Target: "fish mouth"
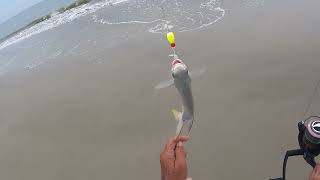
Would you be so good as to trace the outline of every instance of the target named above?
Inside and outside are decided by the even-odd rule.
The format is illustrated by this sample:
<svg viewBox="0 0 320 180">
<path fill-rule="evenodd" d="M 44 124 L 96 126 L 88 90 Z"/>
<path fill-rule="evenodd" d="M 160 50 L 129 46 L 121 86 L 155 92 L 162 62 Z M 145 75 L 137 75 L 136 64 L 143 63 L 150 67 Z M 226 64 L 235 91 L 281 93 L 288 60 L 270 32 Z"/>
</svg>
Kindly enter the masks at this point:
<svg viewBox="0 0 320 180">
<path fill-rule="evenodd" d="M 178 59 L 176 59 L 172 62 L 172 66 L 175 66 L 177 64 L 182 63 L 182 61 Z"/>
</svg>

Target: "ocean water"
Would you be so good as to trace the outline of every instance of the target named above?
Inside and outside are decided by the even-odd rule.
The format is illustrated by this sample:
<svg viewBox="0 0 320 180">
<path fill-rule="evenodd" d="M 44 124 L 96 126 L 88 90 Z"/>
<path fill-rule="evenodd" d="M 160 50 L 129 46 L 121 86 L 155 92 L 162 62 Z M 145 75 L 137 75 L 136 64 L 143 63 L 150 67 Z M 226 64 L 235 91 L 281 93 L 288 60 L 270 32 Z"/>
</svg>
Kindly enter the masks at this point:
<svg viewBox="0 0 320 180">
<path fill-rule="evenodd" d="M 0 50 L 6 47 L 37 34 L 55 28 L 84 16 L 92 16 L 92 21 L 108 25 L 129 24 L 151 24 L 146 31 L 152 33 L 162 33 L 171 30 L 181 32 L 199 29 L 211 25 L 221 19 L 222 19 L 225 13 L 224 9 L 220 7 L 221 5 L 219 0 L 199 1 L 195 3 L 191 1 L 182 1 L 176 0 L 172 1 L 166 0 L 161 1 L 151 0 L 116 0 L 112 1 L 108 0 L 104 0 L 84 5 L 61 14 L 57 14 L 53 13 L 53 17 L 46 21 L 40 23 L 21 32 L 13 37 L 10 38 L 0 44 Z M 94 14 L 98 11 L 105 11 L 105 13 L 101 16 Z"/>
<path fill-rule="evenodd" d="M 0 43 L 0 69 L 1 75 L 8 71 L 15 58 L 12 54 L 13 49 L 10 50 L 9 46 L 16 45 L 12 48 L 16 48 L 20 51 L 39 46 L 41 50 L 37 55 L 30 57 L 26 64 L 22 65 L 26 69 L 31 69 L 37 67 L 66 53 L 74 55 L 82 55 L 91 50 L 89 49 L 85 50 L 77 54 L 72 52 L 80 46 L 78 42 L 73 42 L 72 38 L 64 44 L 70 44 L 70 47 L 54 47 L 50 42 L 50 38 L 43 38 L 37 42 L 31 39 L 29 43 L 24 44 L 23 41 L 47 31 L 62 31 L 58 33 L 63 33 L 63 28 L 70 26 L 75 26 L 73 22 L 83 21 L 82 24 L 93 33 L 95 28 L 104 26 L 105 32 L 112 34 L 112 28 L 123 25 L 133 25 L 129 31 L 123 31 L 111 37 L 116 37 L 108 41 L 110 47 L 128 40 L 127 36 L 141 30 L 146 33 L 164 33 L 168 31 L 172 31 L 181 33 L 199 30 L 213 25 L 222 20 L 226 13 L 221 0 L 202 0 L 198 1 L 186 0 L 118 0 L 102 0 L 92 2 L 59 14 L 53 12 L 50 19 L 35 25 L 11 37 Z M 263 6 L 263 0 L 242 0 L 240 7 L 256 7 Z"/>
</svg>

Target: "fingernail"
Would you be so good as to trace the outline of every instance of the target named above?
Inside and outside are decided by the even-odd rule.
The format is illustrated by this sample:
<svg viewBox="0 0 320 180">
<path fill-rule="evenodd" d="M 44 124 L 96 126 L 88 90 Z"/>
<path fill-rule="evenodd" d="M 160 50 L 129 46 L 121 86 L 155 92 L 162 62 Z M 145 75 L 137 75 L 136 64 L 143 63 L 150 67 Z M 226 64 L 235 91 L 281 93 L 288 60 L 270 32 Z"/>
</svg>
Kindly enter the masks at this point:
<svg viewBox="0 0 320 180">
<path fill-rule="evenodd" d="M 179 147 L 182 147 L 183 145 L 182 141 L 181 143 L 180 141 L 178 144 Z"/>
</svg>

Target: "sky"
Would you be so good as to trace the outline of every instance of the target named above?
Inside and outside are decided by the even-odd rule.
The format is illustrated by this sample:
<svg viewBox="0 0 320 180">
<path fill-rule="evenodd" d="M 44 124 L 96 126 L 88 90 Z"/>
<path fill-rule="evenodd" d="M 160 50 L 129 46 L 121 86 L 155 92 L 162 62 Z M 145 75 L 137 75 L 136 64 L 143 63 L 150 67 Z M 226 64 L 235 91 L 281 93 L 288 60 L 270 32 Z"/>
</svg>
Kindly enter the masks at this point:
<svg viewBox="0 0 320 180">
<path fill-rule="evenodd" d="M 43 0 L 0 0 L 0 24 L 4 22 L 14 16 L 18 14 L 24 10 L 42 1 Z"/>
</svg>

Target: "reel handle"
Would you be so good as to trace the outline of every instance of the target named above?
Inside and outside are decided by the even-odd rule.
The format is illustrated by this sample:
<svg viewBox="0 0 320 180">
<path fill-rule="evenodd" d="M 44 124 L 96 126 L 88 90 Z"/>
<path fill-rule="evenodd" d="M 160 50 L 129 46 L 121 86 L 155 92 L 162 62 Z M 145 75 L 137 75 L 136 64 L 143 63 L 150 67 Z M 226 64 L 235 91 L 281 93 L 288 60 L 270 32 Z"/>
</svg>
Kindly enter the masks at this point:
<svg viewBox="0 0 320 180">
<path fill-rule="evenodd" d="M 286 151 L 286 152 L 283 163 L 282 177 L 281 178 L 269 179 L 272 180 L 286 180 L 286 169 L 287 161 L 289 157 L 294 156 L 304 155 L 305 153 L 306 152 L 302 149 L 297 149 L 293 150 L 290 150 Z"/>
</svg>

